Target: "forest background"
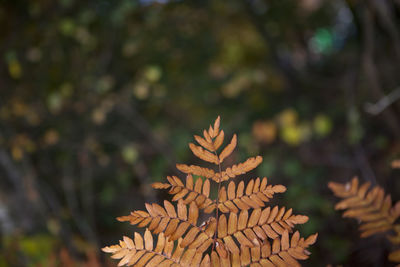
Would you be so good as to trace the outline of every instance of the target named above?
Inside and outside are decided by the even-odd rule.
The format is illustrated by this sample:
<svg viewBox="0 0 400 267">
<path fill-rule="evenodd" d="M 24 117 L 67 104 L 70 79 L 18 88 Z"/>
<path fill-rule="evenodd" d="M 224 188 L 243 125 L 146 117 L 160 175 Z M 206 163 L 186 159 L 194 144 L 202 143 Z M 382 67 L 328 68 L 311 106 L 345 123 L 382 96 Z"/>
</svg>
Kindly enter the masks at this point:
<svg viewBox="0 0 400 267">
<path fill-rule="evenodd" d="M 134 228 L 116 221 L 116 217 L 144 207 L 144 202 L 160 202 L 166 195 L 158 195 L 150 188 L 149 183 L 165 180 L 166 175 L 178 174 L 175 163 L 191 163 L 195 160 L 186 144 L 220 114 L 227 135 L 238 133 L 238 150 L 231 162 L 237 162 L 250 156 L 263 155 L 264 161 L 252 177 L 268 176 L 270 183 L 287 185 L 288 191 L 277 201 L 311 218 L 301 229 L 303 235 L 319 232 L 318 240 L 311 250 L 312 256 L 305 266 L 325 266 L 329 264 L 352 266 L 391 266 L 387 261 L 388 245 L 383 237 L 360 239 L 356 221 L 342 219 L 333 208 L 336 200 L 327 187 L 327 181 L 346 182 L 356 175 L 362 180 L 381 185 L 396 200 L 400 199 L 399 169 L 392 169 L 391 162 L 400 156 L 400 0 L 270 0 L 195 1 L 111 0 L 3 1 L 0 7 L 0 266 L 115 266 L 99 248 L 133 232 Z"/>
</svg>

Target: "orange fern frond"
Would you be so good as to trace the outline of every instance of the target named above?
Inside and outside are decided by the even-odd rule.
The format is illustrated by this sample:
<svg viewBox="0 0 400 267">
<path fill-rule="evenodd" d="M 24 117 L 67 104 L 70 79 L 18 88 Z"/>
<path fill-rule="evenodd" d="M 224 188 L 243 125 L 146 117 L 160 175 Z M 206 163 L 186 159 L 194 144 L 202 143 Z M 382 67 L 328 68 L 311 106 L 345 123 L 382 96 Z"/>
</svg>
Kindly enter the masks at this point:
<svg viewBox="0 0 400 267">
<path fill-rule="evenodd" d="M 230 143 L 224 148 L 219 156 L 219 162 L 221 163 L 229 156 L 230 156 L 236 147 L 237 143 L 237 137 L 235 133 L 232 138 Z"/>
<path fill-rule="evenodd" d="M 400 225 L 394 223 L 400 217 L 400 201 L 393 206 L 392 203 L 391 196 L 385 193 L 381 187 L 377 186 L 370 188 L 371 186 L 370 182 L 366 182 L 360 186 L 357 176 L 348 183 L 342 184 L 331 182 L 327 185 L 333 192 L 335 196 L 342 198 L 344 199 L 335 205 L 335 210 L 345 210 L 342 216 L 357 219 L 360 223 L 359 229 L 361 232 L 360 237 L 367 237 L 379 233 L 396 232 L 396 236 L 386 236 L 392 244 L 396 245 L 400 244 Z M 400 262 L 400 250 L 397 250 L 389 254 L 389 261 Z"/>
<path fill-rule="evenodd" d="M 190 166 L 183 164 L 176 164 L 177 168 L 184 173 L 203 177 L 212 179 L 216 182 L 226 181 L 239 175 L 242 175 L 254 169 L 262 162 L 262 156 L 256 156 L 258 157 L 253 157 L 246 160 L 245 162 L 229 167 L 220 173 L 216 172 L 213 170 L 195 165 L 190 165 Z"/>
<path fill-rule="evenodd" d="M 219 204 L 218 206 L 221 212 L 225 213 L 232 212 L 236 213 L 240 210 L 247 210 L 251 208 L 257 209 L 265 206 L 264 202 L 268 202 L 272 198 L 275 193 L 282 193 L 286 191 L 286 187 L 282 185 L 267 185 L 268 182 L 265 176 L 261 181 L 260 178 L 250 180 L 245 188 L 244 182 L 242 181 L 238 184 L 237 189 L 234 182 L 230 182 L 227 189 L 223 186 L 220 191 L 219 198 Z"/>
<path fill-rule="evenodd" d="M 130 265 L 151 267 L 160 266 L 165 267 L 174 265 L 179 266 L 191 266 L 193 265 L 198 266 L 202 260 L 203 253 L 195 249 L 185 249 L 180 246 L 182 239 L 178 240 L 177 244 L 172 241 L 168 241 L 162 232 L 158 236 L 158 241 L 155 249 L 153 243 L 153 238 L 149 230 L 146 231 L 143 238 L 139 233 L 134 232 L 134 241 L 128 237 L 124 237 L 117 245 L 109 246 L 102 249 L 105 252 L 114 254 L 111 257 L 115 259 L 120 259 L 118 266 L 124 266 L 122 265 L 132 266 Z"/>
<path fill-rule="evenodd" d="M 235 133 L 230 142 L 223 148 L 225 133 L 220 128 L 220 117 L 207 130 L 203 130 L 203 136 L 194 135 L 194 139 L 200 145 L 188 144 L 194 155 L 203 160 L 218 165 L 217 169 L 194 165 L 176 164 L 177 168 L 187 175 L 185 182 L 176 176 L 167 176 L 167 183 L 158 182 L 151 185 L 156 189 L 168 189 L 168 193 L 172 195 L 172 203 L 165 199 L 164 206 L 156 204 L 145 204 L 146 211 L 136 210 L 127 216 L 117 217 L 120 221 L 147 228 L 143 237 L 135 232 L 133 240 L 125 236 L 118 245 L 106 247 L 102 250 L 112 254 L 111 258 L 120 259 L 119 266 L 126 265 L 153 267 L 158 266 L 166 267 L 197 266 L 203 267 L 234 266 L 299 266 L 298 260 L 308 259 L 308 246 L 315 242 L 317 235 L 313 235 L 304 240 L 297 231 L 290 237 L 296 224 L 302 224 L 308 221 L 308 217 L 303 215 L 293 215 L 292 210 L 285 207 L 265 207 L 275 193 L 282 193 L 286 191 L 286 187 L 282 185 L 269 185 L 267 178 L 250 179 L 247 185 L 242 181 L 237 184 L 232 180 L 226 185 L 222 185 L 225 181 L 249 172 L 257 167 L 263 161 L 261 156 L 252 157 L 241 163 L 228 166 L 223 170 L 221 165 L 233 152 L 237 144 L 237 137 Z M 218 184 L 217 199 L 210 198 L 211 183 Z M 154 249 L 152 233 L 158 235 L 158 242 Z M 198 220 L 203 216 L 209 216 L 199 225 Z M 207 215 L 214 211 L 215 215 Z"/>
<path fill-rule="evenodd" d="M 370 183 L 367 182 L 359 186 L 358 178 L 354 178 L 350 183 L 343 185 L 332 182 L 328 184 L 329 188 L 333 191 L 335 195 L 344 199 L 337 204 L 336 203 L 335 209 L 346 210 L 343 215 L 343 217 L 355 218 L 361 221 L 361 224 L 359 228 L 361 232 L 361 237 L 367 237 L 380 232 L 385 232 L 393 229 L 395 220 L 400 216 L 400 205 L 392 206 L 391 195 L 385 195 L 384 191 L 380 186 L 373 187 L 370 191 Z"/>
<path fill-rule="evenodd" d="M 169 183 L 153 183 L 152 187 L 156 189 L 166 189 L 170 188 L 168 193 L 174 196 L 172 201 L 177 201 L 184 198 L 184 204 L 189 204 L 192 202 L 196 202 L 196 203 L 200 209 L 206 208 L 215 202 L 209 198 L 210 190 L 210 181 L 208 180 L 203 181 L 202 179 L 198 178 L 194 184 L 193 176 L 188 175 L 186 179 L 186 185 L 176 176 L 169 177 L 168 175 L 167 179 Z"/>
<path fill-rule="evenodd" d="M 300 266 L 298 260 L 304 260 L 309 257 L 310 253 L 307 249 L 310 245 L 314 244 L 318 234 L 311 235 L 307 239 L 301 238 L 299 232 L 296 231 L 290 239 L 288 231 L 285 231 L 280 238 L 276 238 L 272 242 L 266 241 L 260 245 L 252 247 L 242 246 L 238 252 L 234 253 L 230 253 L 224 250 L 223 246 L 219 245 L 223 248 L 213 252 L 211 256 L 212 265 L 213 267 L 222 266 L 280 266 Z"/>
<path fill-rule="evenodd" d="M 228 219 L 223 215 L 219 216 L 217 233 L 220 240 L 220 244 L 223 243 L 228 250 L 233 253 L 239 253 L 239 246 L 245 246 L 252 247 L 261 245 L 266 239 L 275 239 L 282 235 L 286 231 L 291 232 L 295 224 L 302 224 L 308 222 L 308 217 L 301 215 L 292 215 L 292 209 L 286 210 L 285 206 L 279 209 L 276 205 L 271 211 L 270 207 L 263 209 L 254 209 L 250 216 L 247 210 L 243 210 L 238 214 L 234 213 L 230 213 Z"/>
<path fill-rule="evenodd" d="M 189 165 L 191 166 L 184 164 L 177 164 L 176 166 L 178 170 L 179 170 L 184 173 L 193 175 L 200 176 L 206 178 L 214 178 L 216 174 L 214 170 L 207 168 L 202 167 L 195 165 Z"/>
<path fill-rule="evenodd" d="M 246 160 L 245 162 L 229 167 L 220 173 L 217 173 L 214 178 L 214 181 L 218 182 L 221 181 L 225 181 L 231 178 L 233 178 L 239 175 L 245 174 L 245 173 L 249 172 L 257 167 L 262 161 L 263 160 L 261 156 L 256 156 L 258 157 L 253 157 Z"/>
<path fill-rule="evenodd" d="M 201 228 L 197 227 L 197 223 L 199 212 L 197 205 L 193 201 L 189 206 L 189 210 L 182 200 L 180 200 L 177 205 L 177 211 L 171 203 L 166 200 L 164 202 L 164 208 L 156 204 L 146 204 L 146 208 L 148 212 L 142 211 L 135 211 L 127 216 L 118 217 L 117 219 L 122 222 L 127 221 L 134 225 L 138 225 L 138 227 L 146 227 L 155 234 L 163 232 L 164 236 L 170 238 L 168 239 L 174 241 L 183 236 L 188 229 L 193 228 L 198 228 L 201 232 Z"/>
</svg>

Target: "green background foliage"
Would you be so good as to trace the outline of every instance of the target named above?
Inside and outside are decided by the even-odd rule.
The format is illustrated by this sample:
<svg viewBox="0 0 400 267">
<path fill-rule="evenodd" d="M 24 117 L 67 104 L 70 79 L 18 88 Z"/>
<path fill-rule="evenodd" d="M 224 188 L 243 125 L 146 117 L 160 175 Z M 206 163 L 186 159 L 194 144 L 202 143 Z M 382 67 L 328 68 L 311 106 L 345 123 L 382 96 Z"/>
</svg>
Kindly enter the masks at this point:
<svg viewBox="0 0 400 267">
<path fill-rule="evenodd" d="M 265 159 L 253 176 L 267 176 L 270 182 L 287 186 L 288 192 L 279 197 L 278 202 L 309 216 L 311 220 L 301 229 L 305 235 L 319 231 L 319 238 L 306 265 L 347 264 L 351 266 L 383 266 L 388 247 L 379 239 L 360 240 L 355 222 L 342 219 L 333 209 L 334 200 L 326 185 L 329 180 L 347 181 L 354 175 L 385 187 L 394 199 L 400 199 L 400 192 L 396 170 L 391 170 L 389 163 L 400 155 L 400 135 L 398 91 L 400 61 L 399 4 L 388 1 L 258 0 L 208 1 L 100 0 L 92 1 L 58 0 L 21 1 L 0 1 L 0 87 L 0 212 L 1 240 L 0 266 L 112 266 L 98 250 L 106 244 L 114 243 L 120 235 L 132 233 L 132 228 L 115 221 L 116 217 L 144 207 L 144 202 L 158 201 L 167 196 L 150 190 L 149 183 L 165 179 L 166 175 L 178 174 L 175 163 L 191 163 L 195 161 L 188 148 L 188 142 L 220 114 L 227 137 L 238 133 L 238 149 L 231 162 L 260 154 Z M 376 105 L 387 94 L 393 103 L 388 106 Z"/>
</svg>

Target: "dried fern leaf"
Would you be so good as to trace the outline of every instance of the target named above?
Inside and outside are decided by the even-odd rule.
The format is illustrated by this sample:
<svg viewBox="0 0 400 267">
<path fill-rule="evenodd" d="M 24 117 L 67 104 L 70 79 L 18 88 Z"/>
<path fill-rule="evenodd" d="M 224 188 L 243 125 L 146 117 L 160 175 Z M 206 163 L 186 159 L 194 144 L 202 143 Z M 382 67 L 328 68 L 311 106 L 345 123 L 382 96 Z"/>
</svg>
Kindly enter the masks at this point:
<svg viewBox="0 0 400 267">
<path fill-rule="evenodd" d="M 237 137 L 235 133 L 232 138 L 230 143 L 223 149 L 219 156 L 219 163 L 221 163 L 233 152 L 236 147 L 237 143 Z"/>
<path fill-rule="evenodd" d="M 217 151 L 223 143 L 224 139 L 224 132 L 222 129 L 216 137 L 212 144 L 215 151 Z"/>
<path fill-rule="evenodd" d="M 126 237 L 117 245 L 106 247 L 102 250 L 112 254 L 111 258 L 120 259 L 118 266 L 127 265 L 153 267 L 157 266 L 166 267 L 192 266 L 211 267 L 249 266 L 253 267 L 270 266 L 299 266 L 298 260 L 308 259 L 307 247 L 315 242 L 317 235 L 313 235 L 306 239 L 300 238 L 300 234 L 296 232 L 290 236 L 296 224 L 302 224 L 308 221 L 308 216 L 292 215 L 292 209 L 277 206 L 264 208 L 266 203 L 277 193 L 283 193 L 287 189 L 282 185 L 269 185 L 267 178 L 252 179 L 246 184 L 242 181 L 236 185 L 232 180 L 228 185 L 221 185 L 222 182 L 251 171 L 263 161 L 261 156 L 252 157 L 241 163 L 233 165 L 221 171 L 221 164 L 235 150 L 238 137 L 234 134 L 229 144 L 221 149 L 226 134 L 220 128 L 220 116 L 211 127 L 203 131 L 203 136 L 193 136 L 199 145 L 188 144 L 194 155 L 205 161 L 218 165 L 219 172 L 209 168 L 195 165 L 177 164 L 177 168 L 188 175 L 184 181 L 176 176 L 167 176 L 168 183 L 157 182 L 152 185 L 154 189 L 168 189 L 168 193 L 172 195 L 172 202 L 177 201 L 176 205 L 165 200 L 163 206 L 156 204 L 145 204 L 147 211 L 133 211 L 130 215 L 116 218 L 120 221 L 126 221 L 139 227 L 147 227 L 144 236 L 135 233 L 133 239 Z M 358 210 L 349 212 L 346 216 L 362 216 L 366 223 L 363 230 L 370 231 L 383 226 L 375 224 L 388 214 L 394 218 L 400 214 L 400 204 L 391 207 L 390 198 L 385 197 L 382 190 L 374 189 L 367 193 L 368 185 L 358 189 L 358 181 L 353 181 L 348 191 L 343 190 L 340 185 L 334 185 L 340 195 L 351 200 L 345 200 L 340 207 L 352 207 L 357 206 Z M 214 200 L 210 198 L 211 179 L 218 184 L 218 198 Z M 200 213 L 209 213 L 216 211 L 215 215 L 198 225 Z M 377 216 L 368 214 L 377 206 L 382 212 Z M 154 248 L 152 233 L 158 235 L 158 242 Z M 400 241 L 400 234 L 390 237 L 393 242 Z"/>
<path fill-rule="evenodd" d="M 218 227 L 217 231 L 220 242 L 222 244 L 232 253 L 239 253 L 239 247 L 242 246 L 252 247 L 259 246 L 266 240 L 271 239 L 275 239 L 282 235 L 286 231 L 291 232 L 295 224 L 303 224 L 308 221 L 308 217 L 301 215 L 292 215 L 292 209 L 286 210 L 285 206 L 280 208 L 276 206 L 274 208 L 256 209 L 251 212 L 250 217 L 247 210 L 243 210 L 238 214 L 234 213 L 230 213 L 228 218 L 222 214 L 218 220 Z"/>
<path fill-rule="evenodd" d="M 194 137 L 197 142 L 204 148 L 212 152 L 216 151 L 215 150 L 215 149 L 212 142 L 209 142 L 207 141 L 203 138 L 197 135 L 194 136 Z"/>
<path fill-rule="evenodd" d="M 376 186 L 370 189 L 370 183 L 367 182 L 359 186 L 358 178 L 353 178 L 351 182 L 344 185 L 332 182 L 327 185 L 337 197 L 344 198 L 334 207 L 338 210 L 346 210 L 343 215 L 343 217 L 355 218 L 361 222 L 361 224 L 359 228 L 361 232 L 361 237 L 367 237 L 380 232 L 386 232 L 393 229 L 393 224 L 400 214 L 400 209 L 398 206 L 392 207 L 392 203 L 390 195 L 385 195 L 384 190 L 380 187 Z"/>
<path fill-rule="evenodd" d="M 205 222 L 203 226 L 200 227 L 201 232 L 197 230 L 199 229 L 194 228 L 189 231 L 185 236 L 183 239 L 182 243 L 180 245 L 183 247 L 188 247 L 192 249 L 197 249 L 202 252 L 206 250 L 212 245 L 213 241 L 213 237 L 217 229 L 217 224 L 216 219 L 212 217 L 208 220 L 210 221 Z"/>
<path fill-rule="evenodd" d="M 242 175 L 256 168 L 262 161 L 262 156 L 256 156 L 258 157 L 253 157 L 246 160 L 245 162 L 237 164 L 227 168 L 220 173 L 216 172 L 211 169 L 194 165 L 176 164 L 177 168 L 184 173 L 203 177 L 212 179 L 216 182 L 226 181 L 239 175 Z"/>
<path fill-rule="evenodd" d="M 329 187 L 337 197 L 344 198 L 335 207 L 335 209 L 345 210 L 342 217 L 356 218 L 360 223 L 359 228 L 361 232 L 361 237 L 367 237 L 379 233 L 393 231 L 397 232 L 395 236 L 387 236 L 388 240 L 394 245 L 400 244 L 400 224 L 393 224 L 400 217 L 400 202 L 397 202 L 393 207 L 392 205 L 391 195 L 386 195 L 384 191 L 381 187 L 377 186 L 370 188 L 370 184 L 369 182 L 359 185 L 358 178 L 354 177 L 350 183 L 342 184 L 331 182 L 328 185 Z M 400 250 L 398 249 L 389 254 L 389 260 L 393 262 L 400 262 Z"/>
<path fill-rule="evenodd" d="M 188 175 L 186 179 L 186 186 L 177 176 L 168 176 L 167 179 L 169 183 L 156 183 L 152 184 L 152 187 L 158 189 L 166 189 L 170 188 L 168 194 L 174 195 L 172 201 L 177 201 L 183 199 L 183 204 L 189 204 L 194 201 L 201 210 L 208 207 L 214 203 L 209 197 L 210 189 L 210 182 L 207 178 L 204 182 L 201 178 L 198 178 L 194 184 L 193 176 Z"/>
<path fill-rule="evenodd" d="M 212 131 L 213 132 L 209 133 L 211 138 L 212 138 L 216 137 L 219 133 L 220 121 L 220 116 L 218 116 L 214 123 L 214 125 L 212 129 Z"/>
<path fill-rule="evenodd" d="M 224 253 L 216 253 L 212 254 L 213 267 L 220 266 L 296 266 L 301 266 L 298 261 L 307 259 L 311 253 L 307 249 L 310 245 L 314 244 L 317 238 L 317 234 L 311 236 L 306 239 L 300 237 L 299 232 L 295 232 L 290 239 L 288 231 L 285 231 L 280 238 L 276 238 L 272 242 L 266 241 L 261 244 L 262 245 L 251 247 L 245 246 L 241 246 L 239 252 L 233 253 L 227 251 L 226 259 L 223 258 Z"/>
<path fill-rule="evenodd" d="M 188 210 L 182 199 L 177 203 L 177 210 L 170 201 L 164 200 L 164 208 L 156 204 L 146 204 L 147 212 L 143 211 L 134 211 L 129 215 L 116 218 L 122 222 L 128 221 L 133 225 L 138 225 L 138 227 L 146 227 L 154 234 L 163 233 L 165 237 L 169 237 L 169 240 L 174 241 L 184 236 L 186 232 L 190 232 L 194 227 L 199 232 L 204 231 L 199 227 L 197 227 L 197 222 L 199 214 L 198 208 L 195 202 L 191 202 Z"/>
<path fill-rule="evenodd" d="M 236 213 L 240 210 L 256 209 L 265 206 L 264 202 L 268 202 L 272 198 L 275 193 L 282 193 L 286 191 L 286 187 L 282 185 L 268 185 L 268 181 L 265 176 L 262 180 L 259 178 L 250 180 L 246 187 L 245 186 L 243 181 L 240 182 L 237 187 L 233 181 L 231 181 L 226 190 L 225 186 L 222 186 L 219 195 L 219 202 L 218 207 L 221 212 L 225 213 L 232 212 Z M 209 205 L 205 210 L 206 213 L 212 212 L 215 208 L 216 205 Z"/>
<path fill-rule="evenodd" d="M 203 253 L 195 249 L 185 249 L 180 246 L 182 239 L 178 240 L 174 251 L 174 242 L 166 239 L 163 233 L 158 234 L 158 241 L 155 249 L 153 246 L 153 238 L 149 230 L 146 230 L 143 238 L 139 233 L 134 233 L 134 240 L 128 237 L 124 237 L 119 243 L 118 245 L 107 246 L 102 249 L 104 252 L 112 254 L 112 258 L 120 260 L 118 266 L 133 266 L 131 265 L 140 266 L 145 266 L 150 267 L 161 266 L 165 267 L 170 266 L 180 266 L 184 267 L 189 266 L 199 266 L 203 258 Z"/>
<path fill-rule="evenodd" d="M 200 176 L 206 178 L 212 178 L 216 175 L 214 170 L 208 168 L 202 167 L 195 165 L 191 165 L 189 166 L 185 164 L 177 164 L 176 166 L 178 170 L 179 170 L 184 173 L 194 175 Z"/>
<path fill-rule="evenodd" d="M 190 143 L 189 146 L 194 155 L 203 160 L 208 162 L 213 163 L 217 165 L 219 164 L 219 160 L 217 156 L 214 154 L 204 149 L 203 148 L 192 143 Z"/>
<path fill-rule="evenodd" d="M 216 173 L 214 177 L 213 176 L 213 180 L 217 182 L 221 181 L 225 181 L 227 180 L 246 173 L 249 172 L 257 167 L 262 161 L 263 160 L 261 156 L 256 156 L 258 157 L 253 157 L 246 160 L 245 162 L 229 167 L 220 173 Z"/>
</svg>

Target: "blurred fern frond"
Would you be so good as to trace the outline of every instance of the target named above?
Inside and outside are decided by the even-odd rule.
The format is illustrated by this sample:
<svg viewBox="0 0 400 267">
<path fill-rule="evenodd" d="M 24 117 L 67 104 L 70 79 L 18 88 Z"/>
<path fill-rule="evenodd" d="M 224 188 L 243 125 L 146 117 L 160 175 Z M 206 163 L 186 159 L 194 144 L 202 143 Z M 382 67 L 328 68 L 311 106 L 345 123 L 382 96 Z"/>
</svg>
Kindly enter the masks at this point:
<svg viewBox="0 0 400 267">
<path fill-rule="evenodd" d="M 336 210 L 344 210 L 343 217 L 353 218 L 358 220 L 360 224 L 359 229 L 361 232 L 360 237 L 367 237 L 381 233 L 395 233 L 395 235 L 387 235 L 388 239 L 397 250 L 392 251 L 389 255 L 389 260 L 395 262 L 400 262 L 400 249 L 398 249 L 398 245 L 400 244 L 400 224 L 395 224 L 395 221 L 400 217 L 400 200 L 394 205 L 392 205 L 392 200 L 390 195 L 385 193 L 385 191 L 379 186 L 371 187 L 371 182 L 366 182 L 360 185 L 357 177 L 354 177 L 350 182 L 343 184 L 332 182 L 328 183 L 328 187 L 333 191 L 334 195 L 342 199 L 335 207 Z"/>
</svg>

